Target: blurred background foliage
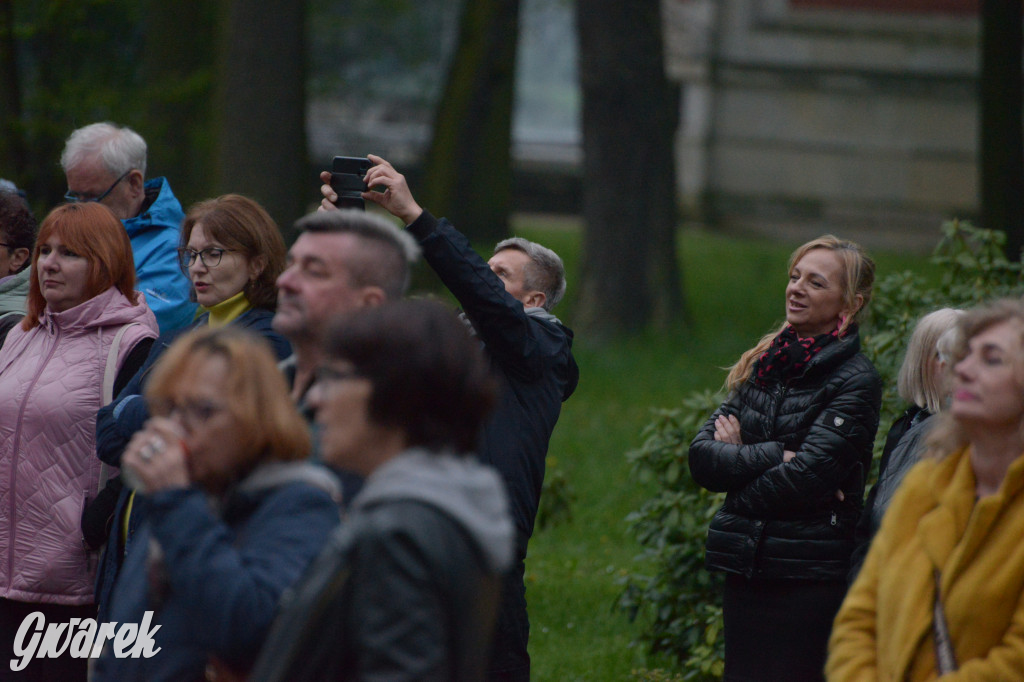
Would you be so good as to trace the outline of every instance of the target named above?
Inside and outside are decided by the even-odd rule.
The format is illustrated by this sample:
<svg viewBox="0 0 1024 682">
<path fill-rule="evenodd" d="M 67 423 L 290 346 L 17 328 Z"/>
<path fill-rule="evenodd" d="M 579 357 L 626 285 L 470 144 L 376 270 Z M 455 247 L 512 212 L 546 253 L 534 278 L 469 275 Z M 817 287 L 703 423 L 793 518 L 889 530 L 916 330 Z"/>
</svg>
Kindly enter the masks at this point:
<svg viewBox="0 0 1024 682">
<path fill-rule="evenodd" d="M 309 3 L 304 0 L 178 0 L 0 0 L 0 175 L 22 187 L 40 216 L 60 201 L 66 187 L 58 161 L 65 138 L 76 128 L 103 119 L 134 127 L 150 144 L 148 176 L 166 176 L 184 205 L 230 191 L 246 194 L 263 204 L 284 230 L 318 202 L 318 174 L 331 159 L 311 157 L 310 148 L 346 155 L 365 155 L 359 127 L 398 131 L 394 149 L 419 201 L 485 245 L 509 235 L 512 210 L 542 195 L 553 206 L 585 213 L 580 320 L 596 333 L 636 332 L 653 320 L 666 325 L 683 310 L 674 246 L 678 221 L 672 152 L 679 92 L 665 79 L 659 0 L 637 0 L 625 16 L 620 2 L 551 0 L 397 1 L 383 5 L 369 0 Z M 516 124 L 542 135 L 538 147 L 576 146 L 581 128 L 588 152 L 575 172 L 516 174 L 512 147 Z M 650 115 L 648 126 L 618 115 L 623 102 Z M 649 161 L 624 174 L 621 168 L 637 153 Z M 340 118 L 355 122 L 340 130 L 331 124 Z M 576 54 L 586 66 L 577 72 Z"/>
</svg>

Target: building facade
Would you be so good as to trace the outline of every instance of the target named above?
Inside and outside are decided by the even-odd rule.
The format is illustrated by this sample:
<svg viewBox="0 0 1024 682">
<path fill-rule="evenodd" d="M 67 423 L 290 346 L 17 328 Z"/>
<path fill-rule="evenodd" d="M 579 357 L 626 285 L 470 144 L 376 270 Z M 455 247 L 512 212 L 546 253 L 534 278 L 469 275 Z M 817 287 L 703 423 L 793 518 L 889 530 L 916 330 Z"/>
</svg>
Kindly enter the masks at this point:
<svg viewBox="0 0 1024 682">
<path fill-rule="evenodd" d="M 712 224 L 800 238 L 831 232 L 877 243 L 927 250 L 934 245 L 943 219 L 974 216 L 977 208 L 977 103 L 979 51 L 978 1 L 974 0 L 663 0 L 666 34 L 666 63 L 670 77 L 682 83 L 682 121 L 677 140 L 679 195 L 690 215 Z"/>
</svg>

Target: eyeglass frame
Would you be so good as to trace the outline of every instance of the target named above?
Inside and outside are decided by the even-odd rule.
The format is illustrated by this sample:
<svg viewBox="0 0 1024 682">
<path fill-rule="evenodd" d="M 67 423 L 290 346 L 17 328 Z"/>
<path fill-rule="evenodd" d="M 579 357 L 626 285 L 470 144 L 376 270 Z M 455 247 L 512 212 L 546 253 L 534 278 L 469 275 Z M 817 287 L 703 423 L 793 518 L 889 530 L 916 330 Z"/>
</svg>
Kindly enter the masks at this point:
<svg viewBox="0 0 1024 682">
<path fill-rule="evenodd" d="M 173 418 L 175 414 L 179 414 L 182 425 L 191 430 L 204 425 L 216 416 L 228 409 L 227 405 L 204 399 L 177 401 L 164 399 L 153 402 L 152 413 L 169 418 Z"/>
<path fill-rule="evenodd" d="M 188 269 L 194 265 L 199 259 L 205 267 L 211 269 L 216 268 L 221 264 L 224 253 L 235 253 L 239 250 L 216 246 L 217 247 L 208 247 L 198 251 L 187 247 L 181 247 L 177 248 L 179 266 L 184 273 L 188 274 Z M 217 251 L 221 254 L 216 258 L 216 262 L 212 264 L 208 262 L 206 254 L 212 251 Z M 184 258 L 188 254 L 188 263 L 185 263 Z"/>
<path fill-rule="evenodd" d="M 124 173 L 103 193 L 93 198 L 85 198 L 69 189 L 64 195 L 64 199 L 71 203 L 90 203 L 94 202 L 99 203 L 104 199 L 135 169 L 131 168 Z"/>
<path fill-rule="evenodd" d="M 340 370 L 329 365 L 318 365 L 314 371 L 314 385 L 319 385 L 322 387 L 332 384 L 354 379 L 366 378 L 365 374 L 353 368 L 344 370 Z"/>
</svg>

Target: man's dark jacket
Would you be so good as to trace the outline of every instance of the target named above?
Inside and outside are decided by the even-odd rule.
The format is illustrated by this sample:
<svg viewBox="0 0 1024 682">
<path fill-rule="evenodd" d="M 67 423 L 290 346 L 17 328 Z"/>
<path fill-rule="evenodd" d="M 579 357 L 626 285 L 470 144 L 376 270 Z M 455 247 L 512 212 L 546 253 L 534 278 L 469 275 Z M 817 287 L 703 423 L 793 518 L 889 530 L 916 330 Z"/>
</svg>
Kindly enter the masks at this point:
<svg viewBox="0 0 1024 682">
<path fill-rule="evenodd" d="M 704 425 L 689 449 L 689 467 L 695 482 L 712 491 L 727 492 L 726 501 L 711 522 L 706 547 L 706 567 L 748 577 L 824 580 L 845 579 L 853 546 L 853 530 L 858 520 L 878 422 L 881 399 L 881 380 L 868 359 L 860 353 L 859 335 L 855 331 L 821 349 L 799 377 L 762 384 L 753 378 L 741 385 Z M 715 420 L 719 414 L 735 415 L 740 421 L 743 446 L 714 441 Z M 792 461 L 783 463 L 785 449 L 798 453 Z M 841 489 L 844 502 L 836 496 Z"/>
<path fill-rule="evenodd" d="M 418 239 L 425 259 L 459 303 L 487 351 L 493 367 L 503 384 L 498 406 L 485 425 L 478 450 L 481 460 L 497 468 L 505 482 L 517 534 L 516 560 L 504 586 L 491 667 L 492 680 L 507 675 L 511 679 L 528 679 L 529 657 L 526 650 L 528 635 L 524 578 L 527 543 L 532 534 L 543 481 L 548 443 L 560 413 L 561 403 L 575 391 L 580 373 L 571 352 L 572 332 L 551 315 L 540 309 L 527 309 L 506 291 L 502 281 L 472 248 L 468 240 L 445 219 L 438 220 L 426 211 L 406 229 Z"/>
</svg>

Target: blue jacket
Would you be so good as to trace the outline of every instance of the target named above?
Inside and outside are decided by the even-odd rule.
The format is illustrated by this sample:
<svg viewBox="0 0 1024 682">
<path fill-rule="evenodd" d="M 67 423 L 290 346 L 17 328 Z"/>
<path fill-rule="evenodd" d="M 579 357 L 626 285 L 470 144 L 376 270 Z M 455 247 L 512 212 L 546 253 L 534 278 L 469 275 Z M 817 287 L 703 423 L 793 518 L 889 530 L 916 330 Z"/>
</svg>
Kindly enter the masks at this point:
<svg viewBox="0 0 1024 682">
<path fill-rule="evenodd" d="M 219 515 L 205 492 L 196 488 L 172 489 L 136 498 L 143 519 L 114 591 L 110 619 L 119 623 L 141 623 L 146 611 L 154 611 L 152 625 L 161 627 L 152 637 L 160 650 L 153 658 L 116 659 L 108 642 L 96 664 L 93 681 L 201 681 L 210 655 L 243 674 L 257 657 L 283 592 L 300 578 L 339 522 L 340 492 L 332 476 L 323 468 L 304 462 L 274 462 L 260 466 L 217 501 Z"/>
<path fill-rule="evenodd" d="M 148 305 L 155 315 L 162 334 L 184 327 L 193 321 L 197 305 L 190 300 L 191 284 L 180 268 L 177 252 L 180 242 L 180 228 L 185 216 L 165 177 L 159 177 L 148 180 L 144 186 L 146 197 L 142 212 L 136 217 L 122 221 L 132 246 L 136 272 L 136 289 L 144 294 Z"/>
<path fill-rule="evenodd" d="M 98 410 L 96 425 L 96 447 L 98 459 L 112 466 L 119 467 L 122 453 L 133 435 L 141 429 L 150 416 L 147 405 L 142 396 L 146 380 L 155 363 L 166 349 L 180 336 L 190 330 L 207 324 L 208 315 L 204 315 L 187 327 L 160 336 L 154 343 L 146 360 L 141 368 L 110 404 Z M 116 523 L 111 527 L 106 549 L 101 559 L 96 580 L 96 598 L 101 622 L 108 614 L 111 594 L 117 574 L 120 559 L 128 549 L 138 524 L 134 515 L 128 528 L 128 541 L 123 548 L 120 541 L 120 529 Z M 290 343 L 271 328 L 273 313 L 264 309 L 252 308 L 231 323 L 263 336 L 270 343 L 278 360 L 291 356 Z M 122 489 L 113 515 L 113 519 L 120 519 L 128 499 L 129 491 Z"/>
</svg>

